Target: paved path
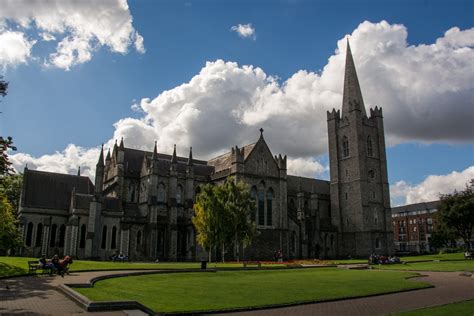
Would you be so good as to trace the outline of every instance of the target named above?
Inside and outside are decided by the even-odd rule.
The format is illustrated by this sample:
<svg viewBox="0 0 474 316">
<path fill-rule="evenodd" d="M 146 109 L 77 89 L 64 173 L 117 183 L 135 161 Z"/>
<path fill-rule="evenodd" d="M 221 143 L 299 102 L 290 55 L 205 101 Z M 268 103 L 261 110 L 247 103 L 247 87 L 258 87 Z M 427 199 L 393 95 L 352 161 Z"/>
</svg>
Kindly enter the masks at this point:
<svg viewBox="0 0 474 316">
<path fill-rule="evenodd" d="M 465 300 L 474 299 L 474 278 L 461 276 L 459 272 L 422 272 L 427 276 L 419 279 L 434 284 L 435 288 L 356 299 L 351 299 L 333 302 L 319 303 L 290 307 L 229 314 L 224 315 L 325 315 L 329 316 L 336 315 L 385 315 L 391 312 L 413 309 L 450 303 Z M 75 315 L 79 314 L 88 315 L 138 315 L 139 311 L 88 313 L 69 299 L 56 289 L 59 284 L 66 283 L 85 283 L 96 276 L 125 273 L 131 271 L 98 271 L 96 272 L 72 273 L 64 278 L 57 276 L 22 277 L 0 280 L 0 315 Z"/>
<path fill-rule="evenodd" d="M 237 313 L 223 314 L 227 316 L 234 315 L 262 316 L 289 315 L 295 316 L 310 315 L 321 315 L 328 316 L 349 315 L 353 316 L 362 315 L 387 315 L 392 312 L 409 310 L 467 300 L 474 299 L 474 279 L 471 277 L 461 276 L 459 272 L 420 272 L 427 277 L 418 278 L 421 281 L 425 281 L 435 286 L 434 288 L 377 296 L 355 299 L 350 299 L 331 302 L 310 304 L 290 307 L 261 310 Z"/>
<path fill-rule="evenodd" d="M 125 315 L 130 314 L 125 312 L 112 312 L 88 313 L 56 289 L 58 285 L 64 283 L 85 283 L 97 276 L 123 273 L 125 271 L 98 271 L 96 272 L 72 273 L 62 278 L 59 276 L 38 275 L 37 277 L 19 277 L 0 280 L 0 315 L 74 315 L 78 314 L 87 315 L 95 315 L 99 316 L 106 315 Z"/>
</svg>

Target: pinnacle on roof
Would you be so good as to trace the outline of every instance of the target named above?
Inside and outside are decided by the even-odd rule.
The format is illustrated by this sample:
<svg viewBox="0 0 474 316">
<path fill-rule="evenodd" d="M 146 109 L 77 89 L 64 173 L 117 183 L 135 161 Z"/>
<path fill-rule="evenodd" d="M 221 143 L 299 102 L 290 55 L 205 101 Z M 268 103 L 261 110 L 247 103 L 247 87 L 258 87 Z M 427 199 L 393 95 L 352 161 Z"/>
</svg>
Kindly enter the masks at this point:
<svg viewBox="0 0 474 316">
<path fill-rule="evenodd" d="M 81 176 L 81 169 L 79 165 L 78 168 L 77 176 Z"/>
<path fill-rule="evenodd" d="M 110 161 L 111 160 L 110 149 L 109 147 L 106 158 L 106 161 Z"/>
<path fill-rule="evenodd" d="M 192 148 L 191 146 L 190 149 L 187 165 L 190 166 L 194 165 L 193 164 Z"/>
<path fill-rule="evenodd" d="M 123 137 L 121 137 L 121 141 L 119 147 L 121 148 L 119 149 L 124 149 L 124 144 Z"/>
<path fill-rule="evenodd" d="M 157 141 L 155 140 L 154 144 L 154 148 L 152 158 L 153 160 L 157 158 Z"/>
<path fill-rule="evenodd" d="M 344 85 L 343 93 L 342 116 L 344 116 L 354 110 L 359 110 L 366 116 L 366 112 L 361 91 L 354 62 L 353 59 L 350 47 L 349 41 L 347 38 L 346 60 L 345 64 Z"/>
<path fill-rule="evenodd" d="M 176 144 L 174 144 L 174 148 L 172 157 L 171 162 L 172 163 L 177 163 L 176 147 Z"/>
<path fill-rule="evenodd" d="M 103 143 L 101 146 L 99 158 L 97 164 L 97 166 L 104 166 L 103 149 Z M 78 175 L 80 175 L 80 166 L 79 168 Z"/>
</svg>

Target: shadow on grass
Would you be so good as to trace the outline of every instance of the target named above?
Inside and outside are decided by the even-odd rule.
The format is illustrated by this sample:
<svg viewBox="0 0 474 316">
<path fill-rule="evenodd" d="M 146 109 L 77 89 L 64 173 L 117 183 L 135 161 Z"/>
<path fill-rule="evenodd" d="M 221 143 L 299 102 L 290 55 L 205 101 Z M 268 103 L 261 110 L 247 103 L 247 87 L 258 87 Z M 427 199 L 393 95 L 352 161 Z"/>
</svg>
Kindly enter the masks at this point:
<svg viewBox="0 0 474 316">
<path fill-rule="evenodd" d="M 1 262 L 0 263 L 0 277 L 12 276 L 25 274 L 28 273 L 27 269 L 18 267 L 18 266 L 11 265 Z"/>
</svg>

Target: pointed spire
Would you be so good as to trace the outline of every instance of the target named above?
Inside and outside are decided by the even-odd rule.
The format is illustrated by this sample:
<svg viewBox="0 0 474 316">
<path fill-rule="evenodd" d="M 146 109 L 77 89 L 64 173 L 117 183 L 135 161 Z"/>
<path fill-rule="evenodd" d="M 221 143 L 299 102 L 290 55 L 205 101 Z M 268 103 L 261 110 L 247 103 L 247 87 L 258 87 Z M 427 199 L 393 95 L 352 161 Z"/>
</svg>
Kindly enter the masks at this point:
<svg viewBox="0 0 474 316">
<path fill-rule="evenodd" d="M 358 110 L 362 112 L 362 114 L 366 115 L 366 112 L 359 83 L 354 62 L 353 59 L 348 38 L 347 41 L 346 58 L 345 67 L 344 84 L 343 97 L 342 112 L 342 116 L 346 116 L 350 112 L 354 110 Z"/>
<path fill-rule="evenodd" d="M 187 165 L 190 166 L 194 165 L 193 164 L 192 148 L 191 146 L 190 149 Z"/>
<path fill-rule="evenodd" d="M 99 158 L 97 164 L 97 166 L 104 166 L 103 148 L 103 143 L 101 146 Z M 78 175 L 80 175 L 80 168 L 79 166 Z"/>
<path fill-rule="evenodd" d="M 261 129 L 259 130 L 261 134 L 260 137 L 264 137 L 263 136 L 264 129 L 263 128 L 259 128 Z"/>
<path fill-rule="evenodd" d="M 153 152 L 152 157 L 153 160 L 157 159 L 157 141 L 155 140 L 154 144 L 154 148 Z"/>
<path fill-rule="evenodd" d="M 111 159 L 110 148 L 109 148 L 107 153 L 106 160 L 106 161 L 110 161 Z"/>
<path fill-rule="evenodd" d="M 121 141 L 119 146 L 121 150 L 122 149 L 123 151 L 124 147 L 124 143 L 123 138 L 122 136 Z"/>
<path fill-rule="evenodd" d="M 176 144 L 174 144 L 174 148 L 172 157 L 171 162 L 172 163 L 177 163 L 176 147 Z"/>
<path fill-rule="evenodd" d="M 81 169 L 79 165 L 78 168 L 77 176 L 81 176 Z"/>
</svg>

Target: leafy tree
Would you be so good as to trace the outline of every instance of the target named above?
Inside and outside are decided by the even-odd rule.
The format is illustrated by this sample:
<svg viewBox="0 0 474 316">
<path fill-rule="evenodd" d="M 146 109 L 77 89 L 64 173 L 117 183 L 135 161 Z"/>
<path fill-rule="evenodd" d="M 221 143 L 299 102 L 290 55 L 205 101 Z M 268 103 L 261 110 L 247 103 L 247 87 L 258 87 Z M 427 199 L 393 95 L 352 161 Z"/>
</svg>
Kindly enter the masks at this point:
<svg viewBox="0 0 474 316">
<path fill-rule="evenodd" d="M 7 198 L 9 202 L 13 208 L 14 215 L 16 215 L 18 211 L 21 192 L 22 191 L 23 175 L 22 173 L 12 175 L 3 177 L 0 183 L 0 193 L 3 193 Z"/>
<path fill-rule="evenodd" d="M 228 178 L 224 184 L 215 186 L 210 183 L 201 187 L 201 191 L 198 195 L 194 206 L 195 214 L 193 218 L 193 223 L 197 232 L 197 241 L 205 250 L 209 252 L 209 261 L 211 261 L 211 250 L 220 245 L 222 253 L 222 259 L 224 262 L 225 248 L 231 244 L 247 246 L 255 235 L 256 231 L 255 224 L 250 221 L 250 214 L 255 210 L 255 203 L 251 198 L 249 188 L 243 183 L 235 183 L 234 178 Z"/>
<path fill-rule="evenodd" d="M 466 250 L 469 251 L 470 245 L 470 238 L 471 240 L 474 224 L 474 184 L 471 180 L 471 184 L 461 191 L 456 191 L 452 194 L 441 195 L 441 201 L 437 217 L 438 222 L 442 227 L 446 227 L 453 230 L 457 238 L 461 238 L 463 240 Z"/>
<path fill-rule="evenodd" d="M 0 95 L 3 97 L 5 97 L 7 93 L 8 88 L 8 84 L 10 84 L 4 80 L 2 76 L 0 76 Z"/>
<path fill-rule="evenodd" d="M 13 174 L 14 170 L 11 166 L 12 163 L 9 161 L 7 151 L 10 149 L 16 152 L 16 148 L 13 144 L 12 137 L 8 136 L 7 138 L 0 136 L 0 182 L 2 177 L 5 175 Z M 0 94 L 3 98 L 6 96 L 8 89 L 8 82 L 4 81 L 0 75 Z"/>
<path fill-rule="evenodd" d="M 437 229 L 431 233 L 430 242 L 430 246 L 431 246 L 437 249 L 447 248 L 451 247 L 452 244 L 455 243 L 456 236 L 454 232 L 453 231 L 439 225 L 438 225 Z"/>
<path fill-rule="evenodd" d="M 0 255 L 4 255 L 8 254 L 8 250 L 20 246 L 21 242 L 17 225 L 14 215 L 13 207 L 12 207 L 7 198 L 1 191 L 0 193 L 0 251 Z"/>
<path fill-rule="evenodd" d="M 252 198 L 250 192 L 248 185 L 242 182 L 236 183 L 233 178 L 228 178 L 223 187 L 225 193 L 226 191 L 226 197 L 225 206 L 228 211 L 227 212 L 230 217 L 230 234 L 228 237 L 239 249 L 241 244 L 244 248 L 248 246 L 256 235 L 257 232 L 255 223 L 250 220 L 250 215 L 254 212 L 256 207 L 255 202 Z M 241 259 L 239 252 L 237 260 Z"/>
<path fill-rule="evenodd" d="M 217 230 L 218 226 L 218 214 L 220 206 L 219 202 L 215 193 L 215 187 L 211 184 L 208 184 L 201 186 L 201 191 L 197 196 L 194 206 L 195 216 L 191 219 L 197 232 L 197 241 L 209 254 L 209 263 L 211 260 L 211 254 L 212 248 L 218 243 L 218 234 Z"/>
</svg>

